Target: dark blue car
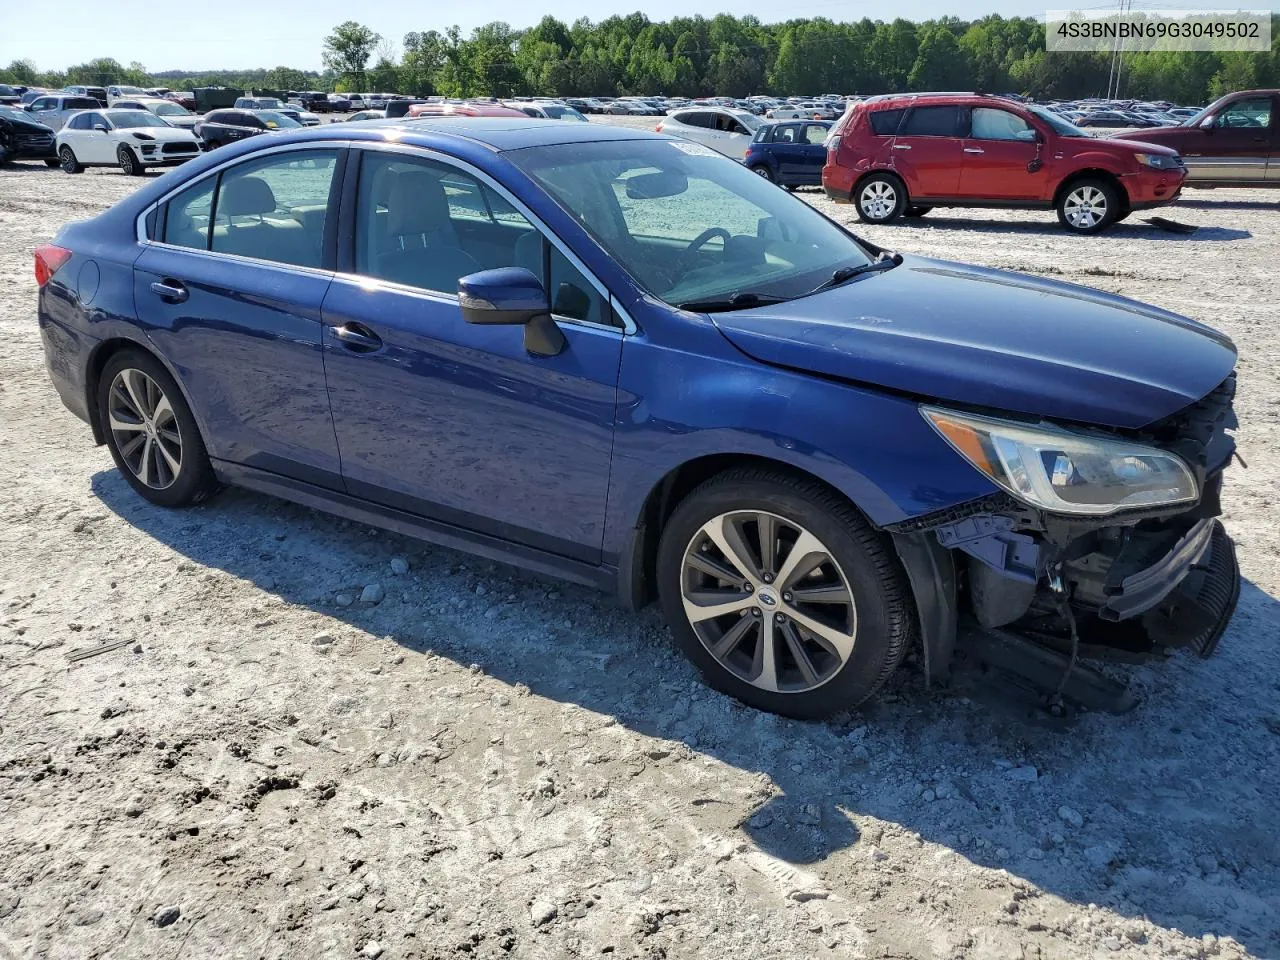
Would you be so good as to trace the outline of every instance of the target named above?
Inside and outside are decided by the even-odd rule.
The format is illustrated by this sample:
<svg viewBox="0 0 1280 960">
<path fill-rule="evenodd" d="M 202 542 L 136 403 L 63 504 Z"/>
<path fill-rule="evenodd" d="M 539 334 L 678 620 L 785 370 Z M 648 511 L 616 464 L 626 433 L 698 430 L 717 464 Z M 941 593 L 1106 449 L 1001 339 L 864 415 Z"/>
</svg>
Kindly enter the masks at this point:
<svg viewBox="0 0 1280 960">
<path fill-rule="evenodd" d="M 792 189 L 801 186 L 822 186 L 822 170 L 827 154 L 824 144 L 833 126 L 832 122 L 795 120 L 763 124 L 756 131 L 742 161 L 753 172 L 779 185 Z"/>
<path fill-rule="evenodd" d="M 914 644 L 930 678 L 943 675 L 960 627 L 1031 648 L 1066 681 L 1080 655 L 1112 648 L 1132 657 L 1171 644 L 1211 653 L 1233 610 L 1238 587 L 1233 547 L 1216 518 L 1223 471 L 1232 455 L 1233 344 L 1207 327 L 1152 307 L 1074 286 L 879 250 L 734 162 L 694 143 L 619 128 L 511 118 L 435 118 L 274 133 L 198 157 L 89 221 L 69 225 L 36 253 L 40 325 L 52 383 L 144 499 L 172 508 L 198 502 L 231 483 L 614 592 L 634 608 L 657 596 L 678 644 L 716 687 L 764 709 L 810 718 L 855 706 L 882 685 Z"/>
</svg>

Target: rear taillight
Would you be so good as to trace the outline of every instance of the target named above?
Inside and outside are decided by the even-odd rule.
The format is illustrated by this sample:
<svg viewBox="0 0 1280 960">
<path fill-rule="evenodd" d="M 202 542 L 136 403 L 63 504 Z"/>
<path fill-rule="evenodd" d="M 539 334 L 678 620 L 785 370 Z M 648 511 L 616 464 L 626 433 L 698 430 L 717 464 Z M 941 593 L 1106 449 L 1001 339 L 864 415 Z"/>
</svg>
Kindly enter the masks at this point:
<svg viewBox="0 0 1280 960">
<path fill-rule="evenodd" d="M 841 136 L 837 135 L 829 137 L 826 143 L 828 163 L 835 163 L 841 141 Z"/>
<path fill-rule="evenodd" d="M 35 276 L 38 286 L 43 287 L 52 277 L 72 256 L 72 251 L 52 244 L 45 244 L 36 248 L 34 253 L 35 263 Z"/>
</svg>

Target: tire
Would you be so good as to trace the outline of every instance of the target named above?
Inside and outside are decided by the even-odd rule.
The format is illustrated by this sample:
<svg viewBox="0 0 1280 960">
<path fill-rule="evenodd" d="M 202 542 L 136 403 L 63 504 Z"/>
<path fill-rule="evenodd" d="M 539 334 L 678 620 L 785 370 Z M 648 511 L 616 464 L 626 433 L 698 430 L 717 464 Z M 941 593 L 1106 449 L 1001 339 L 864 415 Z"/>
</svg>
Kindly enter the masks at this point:
<svg viewBox="0 0 1280 960">
<path fill-rule="evenodd" d="M 928 214 L 934 208 L 927 206 L 907 206 L 903 212 L 903 216 L 910 218 L 920 218 Z"/>
<path fill-rule="evenodd" d="M 679 504 L 663 530 L 657 558 L 658 592 L 662 609 L 677 645 L 711 686 L 755 708 L 801 719 L 815 719 L 853 708 L 873 695 L 894 672 L 916 633 L 909 590 L 890 548 L 849 503 L 818 483 L 752 468 L 731 470 L 704 483 Z M 762 518 L 771 518 L 775 558 L 763 559 L 759 533 Z M 803 536 L 814 550 L 794 559 L 805 566 L 821 552 L 823 559 L 808 572 L 791 564 Z M 700 605 L 723 606 L 724 614 L 690 620 Z M 772 638 L 773 658 L 765 657 L 766 638 Z M 727 553 L 707 531 L 716 529 Z M 730 560 L 733 543 L 746 546 Z M 815 600 L 799 600 L 801 588 Z M 726 530 L 740 532 L 735 540 Z"/>
<path fill-rule="evenodd" d="M 117 151 L 117 159 L 121 169 L 126 175 L 133 176 L 141 176 L 145 173 L 145 169 L 137 157 L 129 147 L 125 145 L 121 145 Z"/>
<path fill-rule="evenodd" d="M 769 182 L 776 183 L 775 176 L 768 166 L 764 164 L 758 164 L 749 168 L 754 173 L 764 179 L 768 180 Z"/>
<path fill-rule="evenodd" d="M 1068 184 L 1062 191 L 1055 206 L 1060 224 L 1070 232 L 1085 235 L 1099 232 L 1112 224 L 1121 211 L 1121 203 L 1116 186 L 1107 180 L 1096 178 L 1084 178 Z"/>
<path fill-rule="evenodd" d="M 853 198 L 859 219 L 867 223 L 877 224 L 890 222 L 901 215 L 907 204 L 906 190 L 901 180 L 892 174 L 876 173 L 865 178 L 855 189 Z"/>
<path fill-rule="evenodd" d="M 116 466 L 133 489 L 150 502 L 164 507 L 179 507 L 197 504 L 215 492 L 218 486 L 199 429 L 176 382 L 154 357 L 139 350 L 127 349 L 109 358 L 97 383 L 97 412 L 102 432 Z M 144 424 L 140 427 L 117 428 L 124 424 Z"/>
<path fill-rule="evenodd" d="M 84 168 L 78 161 L 72 149 L 69 145 L 63 145 L 59 151 L 59 165 L 64 172 L 70 174 L 78 174 L 83 172 Z"/>
<path fill-rule="evenodd" d="M 45 159 L 44 162 L 47 167 L 54 169 L 60 168 L 60 161 L 57 159 Z"/>
</svg>

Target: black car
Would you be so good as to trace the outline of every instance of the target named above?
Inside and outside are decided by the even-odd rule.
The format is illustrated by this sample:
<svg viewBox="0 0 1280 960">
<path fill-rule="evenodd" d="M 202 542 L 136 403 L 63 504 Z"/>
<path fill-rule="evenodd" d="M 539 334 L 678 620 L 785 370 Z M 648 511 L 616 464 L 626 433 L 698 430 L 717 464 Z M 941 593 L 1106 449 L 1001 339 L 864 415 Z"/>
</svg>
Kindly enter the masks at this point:
<svg viewBox="0 0 1280 960">
<path fill-rule="evenodd" d="M 401 118 L 407 116 L 411 107 L 417 104 L 427 103 L 426 100 L 405 98 L 406 99 L 396 99 L 387 101 L 385 109 L 385 116 L 388 118 Z"/>
<path fill-rule="evenodd" d="M 22 98 L 22 91 L 5 84 L 0 84 L 0 105 L 10 105 L 20 103 Z"/>
<path fill-rule="evenodd" d="M 206 151 L 226 144 L 279 129 L 292 129 L 302 127 L 300 123 L 280 111 L 258 110 L 224 109 L 211 112 L 193 127 L 195 135 L 204 142 Z"/>
<path fill-rule="evenodd" d="M 327 94 L 320 92 L 313 91 L 299 93 L 297 99 L 305 110 L 316 113 L 329 113 L 335 110 L 334 102 L 330 101 Z"/>
<path fill-rule="evenodd" d="M 34 120 L 20 108 L 6 105 L 0 107 L 0 165 L 16 159 L 41 159 L 50 167 L 58 166 L 54 142 L 54 131 L 46 125 Z"/>
</svg>

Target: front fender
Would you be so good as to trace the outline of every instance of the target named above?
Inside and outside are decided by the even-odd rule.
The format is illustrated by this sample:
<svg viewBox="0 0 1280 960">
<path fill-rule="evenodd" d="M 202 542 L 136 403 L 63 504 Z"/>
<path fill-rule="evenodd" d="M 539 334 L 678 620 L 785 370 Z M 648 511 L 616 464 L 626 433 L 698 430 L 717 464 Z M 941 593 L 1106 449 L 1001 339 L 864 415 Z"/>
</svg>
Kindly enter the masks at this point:
<svg viewBox="0 0 1280 960">
<path fill-rule="evenodd" d="M 769 460 L 817 478 L 844 494 L 878 527 L 972 500 L 995 491 L 991 483 L 963 460 L 927 425 L 914 400 L 756 361 L 736 350 L 705 317 L 686 321 L 658 344 L 642 335 L 627 338 L 623 348 L 614 450 L 604 545 L 606 563 L 622 556 L 650 495 L 671 472 L 694 461 L 711 456 Z"/>
</svg>

